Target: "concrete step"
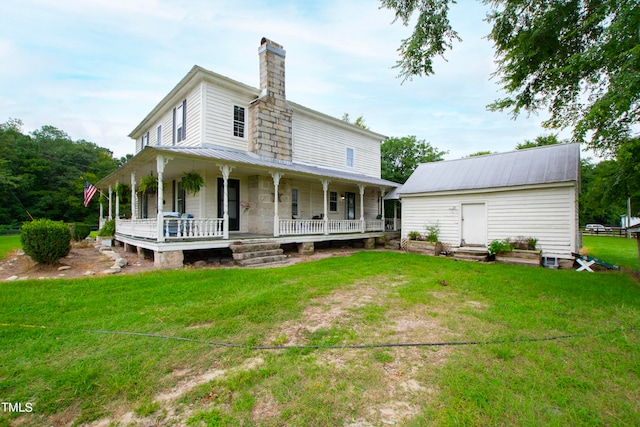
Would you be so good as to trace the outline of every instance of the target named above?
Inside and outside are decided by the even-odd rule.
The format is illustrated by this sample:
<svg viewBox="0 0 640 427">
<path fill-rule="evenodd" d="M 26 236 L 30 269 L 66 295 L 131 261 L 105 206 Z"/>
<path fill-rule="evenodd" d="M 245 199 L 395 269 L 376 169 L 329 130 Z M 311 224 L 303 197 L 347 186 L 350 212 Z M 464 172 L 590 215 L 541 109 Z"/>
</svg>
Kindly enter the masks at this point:
<svg viewBox="0 0 640 427">
<path fill-rule="evenodd" d="M 488 258 L 488 251 L 485 249 L 457 249 L 454 254 L 454 259 L 482 262 L 486 262 Z"/>
<path fill-rule="evenodd" d="M 282 255 L 284 251 L 279 248 L 277 249 L 260 250 L 253 252 L 245 252 L 233 253 L 233 257 L 235 261 L 248 259 L 253 258 L 265 257 L 269 256 Z"/>
<path fill-rule="evenodd" d="M 282 255 L 270 255 L 272 256 L 267 256 L 250 258 L 238 260 L 235 260 L 237 264 L 244 267 L 255 266 L 260 266 L 269 264 L 280 263 L 286 262 L 288 256 Z"/>
<path fill-rule="evenodd" d="M 280 249 L 280 243 L 270 242 L 257 242 L 255 243 L 235 243 L 230 245 L 230 248 L 234 254 L 237 253 L 254 252 L 267 250 Z"/>
</svg>

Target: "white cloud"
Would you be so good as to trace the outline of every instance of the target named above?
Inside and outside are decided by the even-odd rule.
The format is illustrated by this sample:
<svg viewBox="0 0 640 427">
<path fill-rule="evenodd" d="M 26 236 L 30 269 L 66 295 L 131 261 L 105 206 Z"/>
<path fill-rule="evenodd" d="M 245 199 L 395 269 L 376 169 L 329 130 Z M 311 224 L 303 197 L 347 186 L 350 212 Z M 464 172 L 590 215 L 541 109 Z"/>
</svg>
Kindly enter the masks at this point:
<svg viewBox="0 0 640 427">
<path fill-rule="evenodd" d="M 10 17 L 0 29 L 0 77 L 5 83 L 0 90 L 0 122 L 12 116 L 23 120 L 28 131 L 49 123 L 62 129 L 76 139 L 85 139 L 110 149 L 119 157 L 134 150 L 126 136 L 195 64 L 252 86 L 259 85 L 257 49 L 263 35 L 283 45 L 287 53 L 287 92 L 289 99 L 338 118 L 347 111 L 353 118 L 362 115 L 373 130 L 392 136 L 415 135 L 450 153 L 450 158 L 481 150 L 510 150 L 518 143 L 544 133 L 536 118 L 514 121 L 505 113 L 488 113 L 484 107 L 498 96 L 496 84 L 488 79 L 495 68 L 491 44 L 483 39 L 489 28 L 482 20 L 484 6 L 475 2 L 453 6 L 453 24 L 465 39 L 435 63 L 435 76 L 415 79 L 402 85 L 394 66 L 400 40 L 409 36 L 412 29 L 398 22 L 391 26 L 394 14 L 369 0 L 308 2 L 256 0 L 179 1 L 175 0 L 57 0 L 4 0 L 3 12 Z"/>
</svg>

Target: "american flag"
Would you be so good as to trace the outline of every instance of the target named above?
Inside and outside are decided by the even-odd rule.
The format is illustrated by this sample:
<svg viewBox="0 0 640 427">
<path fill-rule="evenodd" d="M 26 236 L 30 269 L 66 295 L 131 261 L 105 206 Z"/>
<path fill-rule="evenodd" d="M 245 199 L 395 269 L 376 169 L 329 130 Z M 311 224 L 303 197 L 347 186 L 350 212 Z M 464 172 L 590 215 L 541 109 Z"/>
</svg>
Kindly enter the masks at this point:
<svg viewBox="0 0 640 427">
<path fill-rule="evenodd" d="M 85 180 L 84 187 L 84 205 L 86 208 L 97 191 L 98 191 L 97 188 Z"/>
</svg>

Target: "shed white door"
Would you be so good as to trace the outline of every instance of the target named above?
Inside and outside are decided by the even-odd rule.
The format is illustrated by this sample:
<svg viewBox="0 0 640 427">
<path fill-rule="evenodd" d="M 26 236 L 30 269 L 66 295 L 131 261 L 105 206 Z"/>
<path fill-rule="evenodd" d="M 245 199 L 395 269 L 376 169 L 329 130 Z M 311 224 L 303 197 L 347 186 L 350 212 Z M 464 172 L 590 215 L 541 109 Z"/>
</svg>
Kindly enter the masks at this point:
<svg viewBox="0 0 640 427">
<path fill-rule="evenodd" d="M 462 204 L 461 211 L 461 233 L 462 243 L 465 245 L 486 245 L 486 211 L 484 203 L 475 203 L 473 204 Z"/>
</svg>

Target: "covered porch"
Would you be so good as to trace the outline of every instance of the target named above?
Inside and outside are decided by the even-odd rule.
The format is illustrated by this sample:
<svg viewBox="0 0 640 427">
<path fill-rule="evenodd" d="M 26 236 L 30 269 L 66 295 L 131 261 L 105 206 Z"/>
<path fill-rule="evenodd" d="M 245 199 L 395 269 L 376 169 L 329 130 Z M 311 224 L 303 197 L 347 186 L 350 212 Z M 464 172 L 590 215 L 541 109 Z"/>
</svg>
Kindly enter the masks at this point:
<svg viewBox="0 0 640 427">
<path fill-rule="evenodd" d="M 377 235 L 399 229 L 399 218 L 385 218 L 384 196 L 398 185 L 378 178 L 310 166 L 267 161 L 248 153 L 229 150 L 147 147 L 133 159 L 116 172 L 97 184 L 107 196 L 100 218 L 116 220 L 116 240 L 162 251 L 226 247 L 237 239 L 241 233 L 284 242 L 311 242 L 317 239 L 365 238 L 372 233 Z M 196 192 L 188 194 L 183 187 L 181 179 L 188 172 L 202 176 L 203 186 Z M 140 182 L 153 177 L 155 191 L 141 191 Z"/>
</svg>

